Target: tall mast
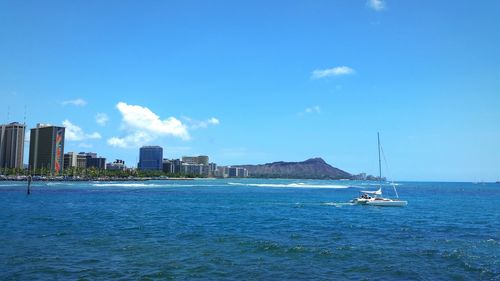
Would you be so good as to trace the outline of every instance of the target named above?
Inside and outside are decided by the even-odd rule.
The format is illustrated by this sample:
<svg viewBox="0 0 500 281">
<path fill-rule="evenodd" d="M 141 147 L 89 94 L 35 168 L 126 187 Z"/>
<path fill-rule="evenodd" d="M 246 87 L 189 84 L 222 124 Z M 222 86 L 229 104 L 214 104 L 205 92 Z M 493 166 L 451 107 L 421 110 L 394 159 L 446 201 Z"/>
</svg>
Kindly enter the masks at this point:
<svg viewBox="0 0 500 281">
<path fill-rule="evenodd" d="M 377 132 L 378 148 L 378 152 L 379 168 L 379 187 L 381 187 L 382 180 L 381 175 L 381 163 L 380 146 L 380 141 L 379 132 Z"/>
</svg>

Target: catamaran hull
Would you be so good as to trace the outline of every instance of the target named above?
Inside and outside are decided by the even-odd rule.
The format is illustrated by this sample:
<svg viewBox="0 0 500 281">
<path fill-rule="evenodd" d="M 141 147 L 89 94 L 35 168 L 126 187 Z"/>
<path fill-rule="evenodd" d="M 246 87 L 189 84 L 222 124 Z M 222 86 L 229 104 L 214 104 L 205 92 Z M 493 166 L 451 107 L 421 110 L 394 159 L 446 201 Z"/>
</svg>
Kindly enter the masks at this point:
<svg viewBox="0 0 500 281">
<path fill-rule="evenodd" d="M 363 205 L 367 203 L 369 201 L 365 199 L 354 199 L 350 201 L 352 202 L 351 203 Z"/>
<path fill-rule="evenodd" d="M 379 200 L 381 199 L 372 199 L 358 198 L 351 200 L 351 204 L 352 203 L 360 205 L 381 206 L 394 207 L 400 207 L 405 206 L 407 205 L 407 201 L 397 200 L 385 199 Z"/>
</svg>

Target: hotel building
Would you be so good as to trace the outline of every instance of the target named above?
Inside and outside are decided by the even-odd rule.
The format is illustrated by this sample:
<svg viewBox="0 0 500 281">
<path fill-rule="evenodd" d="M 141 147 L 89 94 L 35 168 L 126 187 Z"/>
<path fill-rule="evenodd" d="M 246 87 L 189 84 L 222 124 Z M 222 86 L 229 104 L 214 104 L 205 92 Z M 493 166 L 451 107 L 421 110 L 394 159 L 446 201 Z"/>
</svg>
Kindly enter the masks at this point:
<svg viewBox="0 0 500 281">
<path fill-rule="evenodd" d="M 13 123 L 2 125 L 0 125 L 0 169 L 12 168 L 23 169 L 24 148 L 25 132 L 26 125 L 14 122 Z"/>
<path fill-rule="evenodd" d="M 140 170 L 154 170 L 161 171 L 163 168 L 163 148 L 159 146 L 144 146 L 140 148 L 138 168 Z"/>
<path fill-rule="evenodd" d="M 33 171 L 41 169 L 46 169 L 52 173 L 58 174 L 63 171 L 64 155 L 64 146 L 65 128 L 56 126 L 41 124 L 37 124 L 36 128 L 31 129 L 29 156 L 29 169 Z"/>
</svg>

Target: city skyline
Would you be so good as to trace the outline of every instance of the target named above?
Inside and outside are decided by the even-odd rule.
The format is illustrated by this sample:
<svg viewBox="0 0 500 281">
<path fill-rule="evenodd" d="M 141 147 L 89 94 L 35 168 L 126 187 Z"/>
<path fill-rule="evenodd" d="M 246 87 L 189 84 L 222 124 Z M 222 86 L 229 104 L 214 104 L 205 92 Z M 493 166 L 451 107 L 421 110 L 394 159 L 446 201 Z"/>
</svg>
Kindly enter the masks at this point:
<svg viewBox="0 0 500 281">
<path fill-rule="evenodd" d="M 151 172 L 150 176 L 167 176 L 175 178 L 182 177 L 215 177 L 219 178 L 236 177 L 249 177 L 248 169 L 240 167 L 222 166 L 218 167 L 216 163 L 209 161 L 209 156 L 205 155 L 191 156 L 183 156 L 182 159 L 163 158 L 163 148 L 159 146 L 140 146 L 139 151 L 139 161 L 136 167 L 127 167 L 122 159 L 116 159 L 112 162 L 106 162 L 106 158 L 101 156 L 94 152 L 64 152 L 66 127 L 60 127 L 45 123 L 38 123 L 36 127 L 29 130 L 31 137 L 28 141 L 29 162 L 25 165 L 23 156 L 25 141 L 25 133 L 26 125 L 18 122 L 13 122 L 8 124 L 0 124 L 0 172 L 2 177 L 6 175 L 18 177 L 31 175 L 57 177 L 62 176 L 68 179 L 80 179 L 88 176 L 95 179 L 107 177 L 106 170 L 117 171 L 128 171 L 129 174 L 120 174 L 121 178 L 131 176 L 133 172 Z M 90 169 L 90 175 L 85 174 Z"/>
<path fill-rule="evenodd" d="M 257 164 L 279 161 L 299 161 L 319 156 L 334 166 L 354 174 L 363 172 L 377 174 L 376 132 L 380 131 L 392 178 L 404 180 L 498 181 L 500 173 L 497 163 L 500 159 L 499 62 L 495 51 L 500 49 L 500 39 L 497 33 L 499 3 L 485 0 L 480 6 L 470 2 L 414 2 L 376 1 L 379 5 L 364 1 L 306 3 L 296 2 L 253 3 L 249 4 L 225 2 L 211 4 L 188 1 L 181 3 L 152 3 L 138 5 L 126 2 L 93 3 L 35 2 L 25 6 L 14 2 L 0 4 L 0 32 L 6 40 L 0 47 L 0 92 L 3 115 L 0 123 L 23 122 L 26 111 L 26 134 L 40 122 L 66 127 L 65 151 L 95 151 L 109 160 L 122 159 L 129 165 L 135 166 L 139 159 L 138 147 L 145 145 L 163 146 L 165 158 L 180 158 L 185 155 L 208 155 L 220 165 Z M 25 145 L 24 159 L 27 164 L 29 145 Z"/>
</svg>

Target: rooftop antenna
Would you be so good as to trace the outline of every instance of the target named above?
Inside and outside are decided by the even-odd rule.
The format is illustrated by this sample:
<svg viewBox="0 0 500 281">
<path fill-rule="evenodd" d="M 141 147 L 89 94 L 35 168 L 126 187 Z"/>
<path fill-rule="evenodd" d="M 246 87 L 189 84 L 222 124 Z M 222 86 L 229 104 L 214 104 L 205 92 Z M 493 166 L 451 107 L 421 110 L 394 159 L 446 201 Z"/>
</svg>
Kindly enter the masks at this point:
<svg viewBox="0 0 500 281">
<path fill-rule="evenodd" d="M 10 106 L 9 104 L 7 111 L 7 121 L 6 119 L 7 123 L 8 123 L 10 119 Z"/>
<path fill-rule="evenodd" d="M 27 111 L 27 107 L 25 103 L 24 108 L 24 114 L 23 121 L 23 125 L 26 125 L 26 119 Z"/>
</svg>

